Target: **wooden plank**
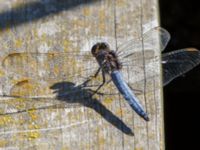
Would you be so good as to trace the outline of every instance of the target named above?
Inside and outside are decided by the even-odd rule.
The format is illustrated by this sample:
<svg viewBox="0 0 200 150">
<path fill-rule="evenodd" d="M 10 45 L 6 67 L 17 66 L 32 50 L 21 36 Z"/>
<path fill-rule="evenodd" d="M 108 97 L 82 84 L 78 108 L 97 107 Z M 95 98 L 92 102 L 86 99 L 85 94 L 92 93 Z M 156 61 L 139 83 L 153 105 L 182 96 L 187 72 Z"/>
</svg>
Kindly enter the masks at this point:
<svg viewBox="0 0 200 150">
<path fill-rule="evenodd" d="M 105 41 L 109 43 L 112 49 L 129 39 L 135 38 L 141 38 L 142 34 L 152 25 L 158 24 L 157 1 L 153 0 L 73 0 L 66 1 L 62 0 L 53 1 L 25 0 L 14 1 L 9 0 L 5 1 L 0 1 L 0 39 L 1 43 L 0 62 L 0 94 L 8 96 L 1 96 L 0 101 L 0 148 L 9 149 L 90 149 L 107 149 L 111 150 L 118 149 L 152 150 L 164 149 L 162 105 L 161 96 L 161 86 L 159 74 L 160 68 L 160 62 L 158 58 L 153 61 L 152 70 L 157 72 L 157 75 L 149 79 L 149 63 L 146 57 L 135 63 L 135 66 L 141 65 L 142 70 L 134 70 L 134 66 L 125 69 L 125 75 L 129 75 L 128 82 L 136 88 L 138 88 L 144 92 L 137 95 L 150 117 L 150 121 L 147 123 L 134 112 L 123 98 L 118 94 L 111 93 L 117 93 L 116 89 L 112 83 L 105 85 L 100 92 L 105 93 L 102 95 L 94 95 L 91 99 L 91 90 L 97 87 L 92 87 L 83 90 L 79 85 L 85 81 L 86 77 L 92 75 L 98 67 L 96 62 L 90 55 L 91 46 L 98 41 Z M 139 84 L 131 84 L 136 80 L 134 75 L 138 73 L 141 78 L 146 78 Z M 142 48 L 142 40 L 139 51 L 145 55 L 149 55 Z M 100 82 L 101 76 L 91 82 L 92 85 Z M 154 50 L 154 57 L 160 57 L 160 51 Z"/>
</svg>

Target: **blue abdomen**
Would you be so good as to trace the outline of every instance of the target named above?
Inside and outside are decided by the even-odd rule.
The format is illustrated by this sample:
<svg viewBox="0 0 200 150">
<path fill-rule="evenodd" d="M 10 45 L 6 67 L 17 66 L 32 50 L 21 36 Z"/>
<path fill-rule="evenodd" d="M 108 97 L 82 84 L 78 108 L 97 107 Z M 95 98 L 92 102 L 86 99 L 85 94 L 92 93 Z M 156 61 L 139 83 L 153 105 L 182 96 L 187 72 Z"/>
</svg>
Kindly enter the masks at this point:
<svg viewBox="0 0 200 150">
<path fill-rule="evenodd" d="M 139 115 L 147 121 L 149 121 L 149 120 L 148 116 L 144 110 L 136 97 L 133 93 L 133 92 L 124 80 L 120 71 L 116 70 L 111 73 L 111 77 L 113 81 L 113 82 L 119 91 L 123 96 L 126 101 L 127 99 L 127 101 L 132 108 L 133 109 L 135 110 L 138 115 Z"/>
</svg>

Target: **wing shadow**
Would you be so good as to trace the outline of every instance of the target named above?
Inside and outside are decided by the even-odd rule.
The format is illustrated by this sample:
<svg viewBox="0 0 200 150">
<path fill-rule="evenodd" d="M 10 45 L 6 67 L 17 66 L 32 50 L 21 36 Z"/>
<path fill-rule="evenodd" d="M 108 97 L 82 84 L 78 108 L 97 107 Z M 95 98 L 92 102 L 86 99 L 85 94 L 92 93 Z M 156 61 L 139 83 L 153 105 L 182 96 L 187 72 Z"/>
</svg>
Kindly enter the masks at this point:
<svg viewBox="0 0 200 150">
<path fill-rule="evenodd" d="M 85 89 L 80 86 L 75 86 L 75 84 L 71 82 L 58 82 L 51 86 L 50 88 L 54 90 L 55 93 L 57 93 L 57 99 L 63 101 L 64 101 L 67 103 L 79 103 L 84 106 L 87 107 L 88 107 L 94 110 L 103 117 L 103 118 L 125 134 L 133 136 L 134 134 L 130 128 L 119 118 L 116 116 L 101 103 L 97 99 L 93 98 L 92 99 L 93 93 L 94 92 L 88 89 Z M 73 91 L 74 92 L 69 92 L 69 91 Z"/>
</svg>

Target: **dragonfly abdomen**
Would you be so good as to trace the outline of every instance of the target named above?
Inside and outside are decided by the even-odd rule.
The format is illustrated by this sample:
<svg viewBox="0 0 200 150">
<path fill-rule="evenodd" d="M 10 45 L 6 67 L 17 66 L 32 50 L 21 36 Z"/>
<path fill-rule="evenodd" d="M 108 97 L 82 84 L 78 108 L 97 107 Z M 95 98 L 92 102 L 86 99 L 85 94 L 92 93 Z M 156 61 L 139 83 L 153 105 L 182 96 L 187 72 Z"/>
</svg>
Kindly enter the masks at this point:
<svg viewBox="0 0 200 150">
<path fill-rule="evenodd" d="M 116 70 L 111 73 L 111 77 L 115 85 L 119 91 L 123 96 L 126 101 L 127 99 L 127 101 L 134 111 L 143 118 L 147 121 L 149 121 L 148 115 L 147 114 L 144 110 L 136 97 L 133 93 L 129 86 L 127 84 L 123 79 L 121 72 L 117 70 Z"/>
</svg>

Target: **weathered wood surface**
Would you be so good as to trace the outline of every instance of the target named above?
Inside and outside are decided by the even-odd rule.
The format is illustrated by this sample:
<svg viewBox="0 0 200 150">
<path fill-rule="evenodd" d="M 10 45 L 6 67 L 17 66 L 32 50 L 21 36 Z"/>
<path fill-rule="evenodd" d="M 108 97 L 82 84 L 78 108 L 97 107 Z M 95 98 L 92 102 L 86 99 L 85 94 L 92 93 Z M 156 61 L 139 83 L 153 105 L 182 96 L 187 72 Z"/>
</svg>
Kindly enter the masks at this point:
<svg viewBox="0 0 200 150">
<path fill-rule="evenodd" d="M 74 84 L 78 85 L 85 79 L 76 75 L 80 72 L 82 76 L 89 76 L 91 70 L 87 68 L 97 69 L 97 64 L 92 60 L 82 54 L 90 50 L 92 44 L 100 39 L 108 42 L 114 50 L 121 43 L 131 38 L 140 38 L 144 30 L 146 30 L 144 25 L 150 22 L 158 23 L 157 4 L 157 0 L 27 0 L 7 0 L 5 1 L 0 1 L 0 49 L 0 91 L 1 95 L 11 95 L 9 96 L 1 96 L 0 101 L 0 149 L 50 149 L 64 149 L 62 150 L 86 149 L 133 150 L 153 150 L 164 149 L 163 145 L 162 102 L 159 74 L 151 79 L 145 79 L 142 85 L 143 93 L 137 96 L 149 114 L 150 122 L 146 122 L 133 112 L 127 103 L 120 95 L 116 94 L 112 96 L 108 94 L 100 95 L 96 95 L 89 99 L 81 96 L 85 95 L 91 95 L 90 89 L 77 88 L 79 93 L 60 96 L 71 89 Z M 149 61 L 145 59 L 136 63 L 142 66 L 142 70 L 132 70 L 133 68 L 127 69 L 127 73 L 130 75 L 129 82 L 135 80 L 133 74 L 139 72 L 141 78 L 147 77 L 149 72 L 147 62 Z M 111 84 L 104 86 L 101 92 L 111 93 L 117 89 Z M 159 73 L 160 68 L 159 63 L 159 58 L 153 62 L 152 70 Z M 154 51 L 154 57 L 160 57 L 160 51 Z M 69 52 L 80 52 L 79 56 Z M 139 51 L 142 51 L 142 42 Z"/>
</svg>

